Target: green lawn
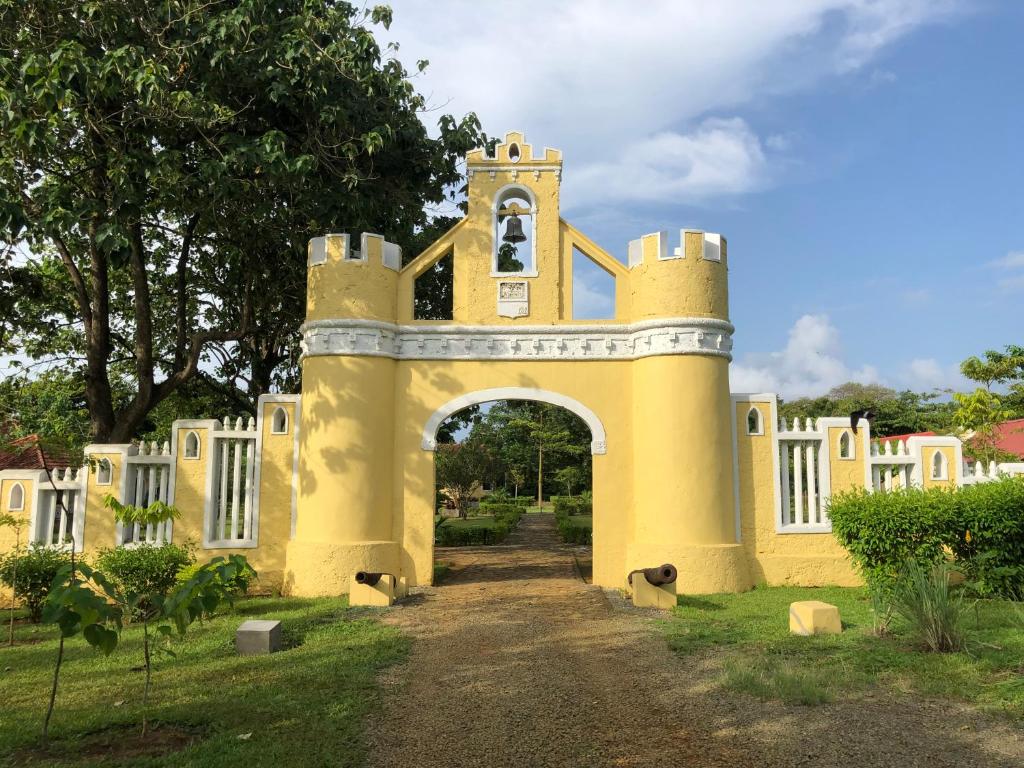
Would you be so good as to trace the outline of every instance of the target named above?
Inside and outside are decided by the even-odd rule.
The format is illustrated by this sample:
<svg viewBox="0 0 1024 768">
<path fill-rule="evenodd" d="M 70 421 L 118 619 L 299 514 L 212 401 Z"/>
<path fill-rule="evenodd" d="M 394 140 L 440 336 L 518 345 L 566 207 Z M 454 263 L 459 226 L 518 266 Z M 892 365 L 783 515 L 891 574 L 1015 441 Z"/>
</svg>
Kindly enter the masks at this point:
<svg viewBox="0 0 1024 768">
<path fill-rule="evenodd" d="M 871 605 L 864 589 L 765 587 L 741 594 L 679 598 L 679 605 L 663 626 L 671 646 L 679 655 L 710 653 L 724 660 L 723 686 L 766 698 L 779 698 L 792 703 L 815 704 L 845 692 L 862 691 L 875 686 L 964 701 L 1024 719 L 1024 606 L 1000 601 L 979 602 L 964 622 L 971 639 L 967 653 L 941 654 L 926 653 L 897 618 L 888 637 L 873 635 Z M 822 600 L 839 606 L 845 632 L 836 636 L 797 637 L 788 632 L 788 605 L 797 600 Z"/>
<path fill-rule="evenodd" d="M 348 609 L 346 599 L 248 599 L 238 604 L 234 613 L 223 615 L 191 630 L 187 639 L 172 646 L 177 657 L 158 656 L 151 694 L 151 717 L 157 721 L 194 727 L 203 736 L 187 750 L 159 757 L 130 757 L 119 763 L 96 756 L 83 760 L 76 759 L 76 746 L 84 735 L 112 727 L 132 727 L 139 722 L 143 674 L 135 669 L 142 663 L 141 630 L 127 629 L 118 649 L 109 658 L 92 651 L 79 637 L 68 640 L 57 705 L 51 727 L 52 751 L 36 764 L 52 766 L 88 765 L 175 766 L 354 766 L 363 763 L 362 720 L 375 706 L 378 697 L 375 679 L 378 670 L 397 661 L 406 653 L 407 643 L 398 632 L 367 617 L 367 610 Z M 17 646 L 0 648 L 0 763 L 8 765 L 6 757 L 37 745 L 57 645 L 53 629 L 23 624 L 17 631 Z M 270 618 L 282 620 L 287 650 L 268 656 L 238 657 L 233 650 L 234 631 L 243 619 Z"/>
</svg>

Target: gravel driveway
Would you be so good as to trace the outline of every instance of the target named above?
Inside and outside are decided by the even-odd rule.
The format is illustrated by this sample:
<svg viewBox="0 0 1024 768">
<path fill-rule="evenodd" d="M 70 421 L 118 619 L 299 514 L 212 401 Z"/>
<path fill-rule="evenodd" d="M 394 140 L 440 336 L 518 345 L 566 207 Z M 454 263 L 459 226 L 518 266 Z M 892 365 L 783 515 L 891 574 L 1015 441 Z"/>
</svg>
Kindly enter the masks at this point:
<svg viewBox="0 0 1024 768">
<path fill-rule="evenodd" d="M 551 515 L 526 515 L 507 546 L 438 550 L 438 559 L 455 562 L 455 571 L 442 585 L 427 589 L 387 615 L 386 620 L 415 638 L 409 662 L 384 674 L 384 712 L 370 723 L 371 765 L 381 767 L 590 766 L 692 766 L 701 768 L 723 766 L 843 766 L 899 768 L 1021 768 L 1024 764 L 1024 733 L 958 705 L 878 693 L 811 708 L 769 703 L 719 689 L 715 658 L 679 659 L 652 628 L 650 614 L 619 607 L 601 589 L 584 584 L 575 573 L 571 550 L 559 544 Z"/>
</svg>

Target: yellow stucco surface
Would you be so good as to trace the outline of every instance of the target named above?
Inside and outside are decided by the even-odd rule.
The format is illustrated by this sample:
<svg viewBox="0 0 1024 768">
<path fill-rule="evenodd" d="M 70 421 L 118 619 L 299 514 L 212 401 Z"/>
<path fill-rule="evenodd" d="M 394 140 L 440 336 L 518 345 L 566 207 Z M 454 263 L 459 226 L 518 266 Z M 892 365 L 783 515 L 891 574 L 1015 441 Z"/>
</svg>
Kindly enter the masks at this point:
<svg viewBox="0 0 1024 768">
<path fill-rule="evenodd" d="M 21 522 L 20 531 L 8 526 L 0 527 L 0 555 L 15 550 L 19 538 L 21 547 L 25 547 L 28 540 L 33 501 L 35 496 L 35 486 L 33 480 L 25 479 L 5 478 L 0 481 L 0 514 L 9 514 Z M 23 509 L 19 511 L 11 509 L 9 505 L 12 486 L 20 484 L 24 490 L 23 501 Z M 6 603 L 10 598 L 10 590 L 0 583 L 0 598 Z"/>
<path fill-rule="evenodd" d="M 756 583 L 810 585 L 857 585 L 861 583 L 845 551 L 831 533 L 777 533 L 776 528 L 776 511 L 772 438 L 777 425 L 769 418 L 764 418 L 764 436 L 748 436 L 744 427 L 750 403 L 739 402 L 735 404 L 738 429 L 737 450 L 737 465 L 741 504 L 742 545 L 746 551 L 752 579 Z M 763 406 L 767 415 L 768 403 Z"/>
</svg>

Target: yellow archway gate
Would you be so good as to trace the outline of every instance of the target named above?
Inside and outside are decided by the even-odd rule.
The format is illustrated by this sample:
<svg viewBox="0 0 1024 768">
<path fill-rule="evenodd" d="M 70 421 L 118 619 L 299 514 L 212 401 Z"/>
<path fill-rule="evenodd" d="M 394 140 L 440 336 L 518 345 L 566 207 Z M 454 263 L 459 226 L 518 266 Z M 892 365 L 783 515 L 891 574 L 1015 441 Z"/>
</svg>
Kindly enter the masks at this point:
<svg viewBox="0 0 1024 768">
<path fill-rule="evenodd" d="M 327 235 L 310 242 L 296 525 L 287 553 L 288 580 L 295 594 L 346 593 L 350 577 L 359 569 L 396 573 L 402 587 L 429 583 L 433 571 L 434 437 L 441 420 L 469 404 L 499 399 L 532 399 L 562 405 L 577 413 L 591 427 L 594 483 L 594 582 L 620 588 L 630 570 L 672 561 L 679 569 L 681 591 L 735 591 L 752 585 L 737 528 L 728 367 L 733 329 L 728 319 L 726 242 L 719 235 L 696 230 L 646 235 L 628 244 L 628 264 L 621 263 L 560 217 L 561 153 L 550 148 L 538 153 L 517 133 L 509 133 L 490 156 L 479 150 L 467 155 L 468 211 L 465 218 L 404 268 L 398 248 L 376 235 Z M 575 321 L 572 315 L 572 257 L 577 250 L 615 278 L 615 317 L 608 320 Z M 451 318 L 443 320 L 416 319 L 415 281 L 449 256 L 453 267 Z M 504 258 L 501 233 L 511 218 L 523 231 L 524 247 L 513 263 Z"/>
</svg>

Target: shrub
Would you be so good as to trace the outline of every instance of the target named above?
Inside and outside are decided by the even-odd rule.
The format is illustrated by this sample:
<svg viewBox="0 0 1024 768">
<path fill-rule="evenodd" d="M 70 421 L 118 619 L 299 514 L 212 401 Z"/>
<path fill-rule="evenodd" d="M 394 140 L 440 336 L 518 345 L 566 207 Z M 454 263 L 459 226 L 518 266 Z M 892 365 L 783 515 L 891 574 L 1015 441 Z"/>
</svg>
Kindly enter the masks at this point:
<svg viewBox="0 0 1024 768">
<path fill-rule="evenodd" d="M 953 570 L 949 564 L 941 563 L 925 568 L 911 559 L 897 580 L 893 592 L 893 609 L 909 623 L 912 630 L 932 652 L 946 652 L 964 650 L 965 638 L 962 628 L 963 618 L 967 609 L 962 590 L 955 590 L 950 587 L 950 576 Z"/>
<path fill-rule="evenodd" d="M 869 493 L 863 490 L 845 492 L 832 497 L 829 510 L 834 534 L 849 552 L 872 590 L 889 595 L 899 575 L 909 561 L 926 569 L 944 560 L 955 539 L 954 506 L 955 492 L 938 488 L 924 490 L 912 488 L 885 493 Z"/>
<path fill-rule="evenodd" d="M 958 526 L 951 545 L 956 558 L 974 589 L 985 597 L 995 596 L 1018 600 L 1024 599 L 1024 477 L 1014 477 L 964 487 L 955 494 Z"/>
<path fill-rule="evenodd" d="M 146 594 L 165 594 L 176 585 L 178 572 L 195 562 L 191 549 L 172 544 L 156 545 L 141 544 L 133 547 L 122 547 L 101 550 L 95 564 L 118 588 L 127 594 L 141 595 Z"/>
<path fill-rule="evenodd" d="M 436 529 L 436 543 L 440 546 L 466 546 L 498 544 L 506 538 L 512 527 L 507 521 L 495 519 L 495 525 L 443 525 Z"/>
<path fill-rule="evenodd" d="M 523 508 L 527 508 L 531 507 L 535 505 L 534 497 L 528 496 L 517 496 L 512 501 L 515 505 Z"/>
<path fill-rule="evenodd" d="M 588 496 L 581 495 L 576 497 L 558 496 L 551 496 L 554 507 L 554 514 L 559 517 L 571 515 L 592 515 L 592 500 Z"/>
<path fill-rule="evenodd" d="M 222 586 L 227 594 L 233 597 L 238 596 L 244 596 L 248 591 L 250 585 L 257 577 L 256 570 L 246 561 L 243 567 L 238 568 L 227 582 L 222 582 L 220 572 L 215 576 L 214 581 L 218 586 Z M 181 568 L 176 574 L 176 583 L 180 585 L 187 583 L 198 575 L 206 566 L 194 562 Z"/>
<path fill-rule="evenodd" d="M 38 546 L 32 546 L 19 552 L 12 552 L 0 558 L 0 582 L 13 590 L 16 598 L 23 602 L 29 613 L 30 622 L 37 623 L 41 621 L 42 605 L 60 569 L 71 562 L 70 552 Z"/>
<path fill-rule="evenodd" d="M 829 511 L 835 535 L 850 553 L 872 591 L 890 594 L 897 577 L 909 560 L 925 570 L 952 557 L 979 593 L 986 596 L 1020 599 L 1024 594 L 1024 478 L 1005 478 L 956 489 L 934 488 L 926 490 L 912 488 L 885 493 L 853 491 L 833 496 Z"/>
<path fill-rule="evenodd" d="M 566 515 L 557 517 L 557 526 L 562 539 L 566 543 L 582 545 L 592 545 L 592 518 L 588 516 L 570 516 Z"/>
</svg>

